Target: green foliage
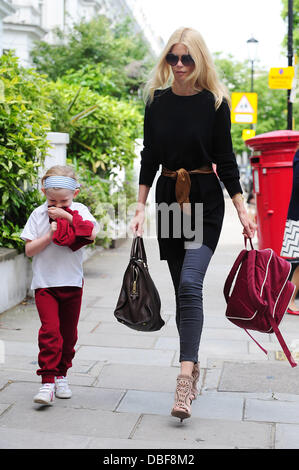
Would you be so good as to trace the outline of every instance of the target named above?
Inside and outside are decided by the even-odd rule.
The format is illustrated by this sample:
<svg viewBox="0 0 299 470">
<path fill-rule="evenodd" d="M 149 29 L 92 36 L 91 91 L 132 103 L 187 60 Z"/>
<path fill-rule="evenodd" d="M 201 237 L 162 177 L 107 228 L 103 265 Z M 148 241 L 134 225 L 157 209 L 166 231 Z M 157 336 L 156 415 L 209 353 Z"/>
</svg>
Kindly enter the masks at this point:
<svg viewBox="0 0 299 470">
<path fill-rule="evenodd" d="M 53 116 L 52 131 L 68 132 L 70 136 L 70 143 L 68 147 L 68 155 L 69 163 L 73 165 L 81 183 L 81 188 L 77 200 L 88 206 L 93 214 L 101 221 L 102 229 L 106 229 L 110 226 L 112 218 L 111 211 L 105 210 L 105 204 L 114 207 L 114 213 L 118 218 L 118 198 L 125 200 L 127 205 L 134 201 L 136 194 L 136 187 L 132 177 L 131 167 L 135 156 L 135 139 L 142 134 L 142 116 L 136 105 L 113 97 L 100 95 L 89 88 L 67 83 L 61 80 L 50 84 L 50 97 L 52 101 L 52 110 Z M 115 193 L 110 192 L 113 186 L 114 188 L 116 169 L 125 168 L 126 176 L 126 181 L 118 187 Z M 111 240 L 107 234 L 98 241 L 107 246 Z"/>
<path fill-rule="evenodd" d="M 121 98 L 124 94 L 127 98 L 127 93 L 124 93 L 125 87 L 125 81 L 123 76 L 110 67 L 106 66 L 102 63 L 96 64 L 87 64 L 76 70 L 72 69 L 67 71 L 62 78 L 63 81 L 69 84 L 73 84 L 87 87 L 91 90 L 101 95 L 107 95 Z"/>
<path fill-rule="evenodd" d="M 40 194 L 36 188 L 37 176 L 37 170 L 45 156 L 47 147 L 46 135 L 50 129 L 51 115 L 47 110 L 50 103 L 48 97 L 48 83 L 45 78 L 34 71 L 20 67 L 16 58 L 10 54 L 0 57 L 1 96 L 0 103 L 0 246 L 22 249 L 23 243 L 18 236 L 32 210 L 40 203 Z"/>
<path fill-rule="evenodd" d="M 53 130 L 70 133 L 70 143 L 68 147 L 68 154 L 71 159 L 80 160 L 80 164 L 84 164 L 88 169 L 103 176 L 109 175 L 113 169 L 118 166 L 123 167 L 131 164 L 135 156 L 134 151 L 135 139 L 141 135 L 142 129 L 142 117 L 137 108 L 132 103 L 128 103 L 109 96 L 102 96 L 86 87 L 80 87 L 76 85 L 67 84 L 60 80 L 51 85 L 56 101 L 55 106 L 52 110 L 54 117 Z"/>
<path fill-rule="evenodd" d="M 31 53 L 33 61 L 38 71 L 42 73 L 47 73 L 50 79 L 55 80 L 64 75 L 70 68 L 75 70 L 91 62 L 95 63 L 104 62 L 115 60 L 112 51 L 115 51 L 115 47 L 109 21 L 105 16 L 101 16 L 89 22 L 83 21 L 79 24 L 73 26 L 67 33 L 63 33 L 60 29 L 55 30 L 57 44 L 50 44 L 44 41 L 37 42 L 35 47 Z"/>
<path fill-rule="evenodd" d="M 153 64 L 148 47 L 141 35 L 133 32 L 131 20 L 125 19 L 122 23 L 112 26 L 107 18 L 100 16 L 88 23 L 83 21 L 64 34 L 60 31 L 56 31 L 59 41 L 58 45 L 50 45 L 44 42 L 38 42 L 31 55 L 38 71 L 46 73 L 52 81 L 50 85 L 51 111 L 53 115 L 52 131 L 69 133 L 68 159 L 77 169 L 82 185 L 78 200 L 90 207 L 92 212 L 103 221 L 106 217 L 109 226 L 109 213 L 103 212 L 103 204 L 111 203 L 117 212 L 116 196 L 128 200 L 135 199 L 136 187 L 132 177 L 131 167 L 135 156 L 135 138 L 142 136 L 143 107 L 140 89 L 145 80 L 146 73 Z M 115 192 L 111 191 L 118 169 L 125 169 L 127 179 Z"/>
<path fill-rule="evenodd" d="M 95 92 L 101 95 L 107 95 L 128 101 L 128 100 L 132 99 L 138 103 L 139 95 L 138 91 L 141 87 L 145 80 L 146 72 L 147 68 L 142 61 L 132 61 L 124 70 L 124 74 L 102 63 L 94 64 L 87 64 L 76 70 L 70 69 L 60 78 L 66 83 L 71 84 L 75 84 L 86 87 Z"/>
<path fill-rule="evenodd" d="M 78 200 L 89 206 L 96 216 L 104 217 L 100 204 L 110 202 L 116 207 L 115 197 L 111 191 L 111 185 L 115 179 L 115 169 L 125 168 L 126 174 L 130 175 L 134 157 L 135 139 L 142 135 L 142 104 L 139 98 L 139 88 L 143 78 L 143 73 L 148 65 L 148 47 L 140 35 L 133 34 L 129 20 L 113 27 L 108 19 L 101 16 L 87 23 L 83 21 L 64 34 L 57 30 L 58 44 L 52 45 L 42 41 L 38 43 L 31 54 L 37 70 L 26 70 L 18 65 L 18 60 L 11 55 L 1 57 L 0 106 L 0 213 L 0 245 L 22 249 L 23 243 L 19 237 L 20 231 L 34 208 L 43 201 L 37 187 L 37 170 L 43 160 L 47 148 L 46 133 L 50 131 L 70 133 L 70 143 L 68 147 L 68 161 L 76 167 L 82 186 Z M 125 183 L 116 189 L 118 194 L 130 198 L 135 191 L 132 178 L 128 177 Z"/>
<path fill-rule="evenodd" d="M 125 171 L 126 177 L 123 184 L 116 184 L 115 179 L 111 176 L 105 179 L 96 174 L 82 165 L 79 161 L 74 158 L 67 163 L 73 165 L 80 184 L 80 191 L 75 201 L 85 204 L 100 223 L 100 234 L 95 243 L 108 247 L 114 234 L 112 231 L 120 224 L 125 223 L 126 210 L 130 205 L 136 202 L 136 183 L 134 176 L 133 167 L 127 167 Z"/>
<path fill-rule="evenodd" d="M 82 21 L 66 33 L 55 30 L 60 43 L 53 45 L 43 41 L 38 41 L 31 53 L 33 61 L 38 71 L 46 74 L 54 81 L 65 76 L 68 83 L 78 83 L 85 85 L 98 92 L 124 98 L 137 93 L 143 78 L 143 71 L 152 65 L 148 51 L 148 47 L 140 35 L 133 33 L 130 20 L 126 20 L 122 23 L 112 27 L 109 20 L 103 16 L 99 16 L 88 22 Z M 136 64 L 132 71 L 131 63 Z"/>
</svg>

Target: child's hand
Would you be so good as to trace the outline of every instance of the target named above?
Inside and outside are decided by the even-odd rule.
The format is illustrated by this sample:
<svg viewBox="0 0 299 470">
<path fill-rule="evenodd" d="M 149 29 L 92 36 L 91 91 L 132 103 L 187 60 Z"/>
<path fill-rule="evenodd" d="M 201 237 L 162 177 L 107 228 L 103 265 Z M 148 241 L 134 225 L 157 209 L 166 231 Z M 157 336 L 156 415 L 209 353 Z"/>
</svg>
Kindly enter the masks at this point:
<svg viewBox="0 0 299 470">
<path fill-rule="evenodd" d="M 48 208 L 48 214 L 51 219 L 55 220 L 58 218 L 68 218 L 68 216 L 69 214 L 63 209 L 53 206 Z"/>
<path fill-rule="evenodd" d="M 57 230 L 57 222 L 51 222 L 51 231 L 54 232 Z"/>
</svg>

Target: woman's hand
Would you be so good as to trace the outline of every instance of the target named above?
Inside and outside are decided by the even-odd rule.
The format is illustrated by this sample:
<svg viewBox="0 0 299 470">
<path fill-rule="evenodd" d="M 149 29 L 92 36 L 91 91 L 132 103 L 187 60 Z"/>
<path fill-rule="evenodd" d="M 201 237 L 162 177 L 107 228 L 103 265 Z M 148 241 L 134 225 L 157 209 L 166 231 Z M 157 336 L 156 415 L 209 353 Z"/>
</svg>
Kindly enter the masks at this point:
<svg viewBox="0 0 299 470">
<path fill-rule="evenodd" d="M 131 222 L 130 226 L 133 232 L 137 234 L 137 236 L 142 236 L 143 232 L 143 226 L 145 218 L 144 208 L 142 211 L 142 209 L 137 212 Z"/>
<path fill-rule="evenodd" d="M 254 237 L 257 226 L 252 220 L 249 216 L 246 210 L 238 212 L 238 214 L 240 221 L 243 226 L 243 234 L 246 239 L 248 238 L 252 238 Z"/>
<path fill-rule="evenodd" d="M 246 239 L 248 238 L 252 238 L 254 237 L 257 226 L 250 217 L 245 207 L 243 197 L 239 192 L 238 194 L 234 195 L 232 199 L 238 213 L 238 216 L 241 223 L 243 227 L 243 234 Z"/>
<path fill-rule="evenodd" d="M 141 236 L 143 235 L 143 226 L 145 218 L 145 206 L 150 187 L 146 185 L 139 185 L 138 201 L 137 204 L 135 214 L 130 224 L 130 227 L 134 234 L 134 235 Z"/>
</svg>

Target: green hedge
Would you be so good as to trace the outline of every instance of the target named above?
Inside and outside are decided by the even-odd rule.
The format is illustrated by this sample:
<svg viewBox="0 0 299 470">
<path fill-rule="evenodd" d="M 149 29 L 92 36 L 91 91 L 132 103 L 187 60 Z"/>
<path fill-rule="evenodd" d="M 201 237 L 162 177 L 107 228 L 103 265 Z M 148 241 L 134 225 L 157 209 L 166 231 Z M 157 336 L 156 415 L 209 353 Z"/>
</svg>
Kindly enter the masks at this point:
<svg viewBox="0 0 299 470">
<path fill-rule="evenodd" d="M 68 149 L 68 163 L 73 165 L 78 174 L 82 187 L 77 200 L 86 204 L 97 217 L 105 216 L 101 210 L 101 203 L 111 203 L 117 208 L 116 196 L 111 194 L 110 188 L 114 178 L 115 168 L 126 168 L 126 180 L 122 186 L 117 188 L 118 195 L 128 199 L 128 205 L 135 200 L 135 188 L 132 173 L 132 166 L 135 155 L 135 139 L 142 134 L 142 116 L 137 105 L 109 96 L 102 96 L 86 87 L 75 84 L 66 83 L 61 80 L 52 83 L 44 76 L 20 66 L 17 59 L 10 54 L 0 57 L 0 241 L 0 246 L 14 248 L 20 251 L 24 249 L 23 241 L 19 238 L 20 232 L 33 209 L 43 201 L 43 196 L 38 190 L 37 172 L 44 159 L 48 146 L 46 135 L 49 131 L 70 133 L 70 142 Z"/>
<path fill-rule="evenodd" d="M 120 100 L 110 96 L 102 96 L 86 87 L 81 87 L 75 84 L 68 84 L 59 79 L 57 82 L 51 84 L 52 93 L 51 98 L 53 102 L 52 111 L 54 118 L 52 126 L 53 131 L 69 132 L 70 136 L 70 143 L 68 147 L 68 153 L 70 157 L 79 160 L 96 173 L 104 175 L 109 174 L 117 166 L 123 167 L 131 164 L 134 156 L 135 139 L 142 134 L 142 116 L 137 107 L 132 103 Z"/>
<path fill-rule="evenodd" d="M 33 208 L 40 202 L 41 197 L 36 187 L 36 181 L 37 169 L 45 157 L 47 147 L 46 134 L 50 131 L 51 123 L 51 115 L 48 110 L 50 105 L 49 94 L 49 84 L 45 78 L 31 70 L 20 67 L 16 58 L 10 54 L 0 57 L 0 80 L 1 88 L 0 111 L 0 246 L 23 250 L 23 242 L 19 239 L 19 234 Z"/>
</svg>

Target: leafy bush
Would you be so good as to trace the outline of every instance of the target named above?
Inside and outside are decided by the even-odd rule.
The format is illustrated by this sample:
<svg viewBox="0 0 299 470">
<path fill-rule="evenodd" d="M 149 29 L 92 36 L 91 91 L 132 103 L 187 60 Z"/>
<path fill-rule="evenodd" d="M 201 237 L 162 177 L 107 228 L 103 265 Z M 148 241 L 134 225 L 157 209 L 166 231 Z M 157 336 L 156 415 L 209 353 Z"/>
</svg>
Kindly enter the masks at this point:
<svg viewBox="0 0 299 470">
<path fill-rule="evenodd" d="M 120 223 L 124 212 L 119 213 L 119 204 L 128 206 L 135 201 L 137 188 L 132 169 L 135 156 L 135 139 L 141 135 L 142 129 L 142 117 L 137 107 L 130 103 L 107 96 L 101 96 L 88 88 L 69 84 L 59 80 L 52 85 L 55 104 L 52 110 L 54 114 L 53 129 L 70 133 L 70 143 L 68 147 L 68 162 L 74 166 L 82 187 L 76 200 L 88 206 L 96 218 L 101 221 L 101 227 L 105 234 L 101 234 L 98 241 L 106 246 L 110 243 L 109 229 Z M 124 168 L 126 177 L 123 183 L 116 183 L 118 171 Z"/>
<path fill-rule="evenodd" d="M 23 250 L 23 243 L 18 236 L 32 210 L 40 203 L 41 197 L 36 185 L 37 171 L 46 154 L 47 145 L 46 134 L 50 131 L 51 121 L 51 115 L 47 110 L 50 104 L 48 95 L 49 85 L 46 79 L 32 70 L 25 69 L 18 65 L 18 60 L 11 54 L 0 56 L 0 71 L 2 95 L 0 101 L 0 246 Z"/>
<path fill-rule="evenodd" d="M 51 85 L 56 102 L 52 109 L 54 117 L 53 130 L 70 133 L 70 143 L 68 147 L 69 158 L 74 161 L 80 161 L 80 165 L 84 165 L 95 173 L 105 178 L 109 177 L 115 168 L 130 166 L 134 158 L 135 139 L 141 135 L 142 129 L 142 116 L 135 105 L 109 96 L 101 96 L 88 88 L 64 83 L 63 81 L 59 80 Z"/>
<path fill-rule="evenodd" d="M 96 64 L 87 64 L 75 70 L 71 69 L 66 72 L 62 78 L 63 81 L 69 84 L 73 84 L 87 87 L 92 91 L 96 92 L 101 95 L 107 95 L 121 98 L 123 94 L 123 90 L 125 86 L 124 79 L 121 74 L 114 69 L 102 63 Z"/>
<path fill-rule="evenodd" d="M 44 200 L 37 188 L 37 169 L 42 163 L 48 148 L 46 135 L 49 131 L 69 133 L 68 160 L 77 170 L 82 186 L 78 200 L 86 204 L 96 216 L 103 218 L 107 215 L 102 212 L 102 203 L 112 204 L 117 210 L 116 195 L 133 202 L 137 190 L 132 175 L 132 166 L 135 155 L 135 139 L 142 134 L 142 122 L 143 104 L 140 99 L 139 89 L 143 71 L 150 65 L 147 47 L 140 35 L 135 35 L 127 21 L 112 27 L 108 18 L 98 17 L 88 23 L 82 21 L 66 34 L 56 31 L 61 40 L 55 45 L 44 42 L 38 43 L 32 54 L 36 71 L 22 68 L 13 54 L 3 55 L 0 59 L 0 168 L 0 245 L 23 250 L 23 243 L 19 236 L 21 230 L 33 209 Z M 115 174 L 120 168 L 125 169 L 126 181 L 115 189 Z M 112 184 L 115 192 L 111 191 Z"/>
<path fill-rule="evenodd" d="M 138 95 L 138 90 L 142 81 L 141 74 L 145 67 L 148 71 L 152 66 L 152 58 L 148 47 L 141 34 L 134 31 L 129 18 L 125 19 L 122 23 L 112 26 L 110 20 L 100 15 L 88 22 L 83 20 L 66 32 L 56 29 L 57 44 L 50 44 L 44 41 L 37 42 L 31 53 L 32 58 L 38 72 L 45 73 L 54 81 L 68 75 L 70 70 L 74 79 L 71 83 L 78 83 L 77 79 L 89 86 L 94 85 L 98 82 L 98 87 L 96 91 L 128 98 L 132 94 Z M 140 73 L 133 74 L 126 68 L 136 61 L 141 64 L 139 68 Z M 98 81 L 95 75 L 90 81 L 90 75 L 99 72 Z M 89 77 L 85 78 L 85 72 Z"/>
</svg>

